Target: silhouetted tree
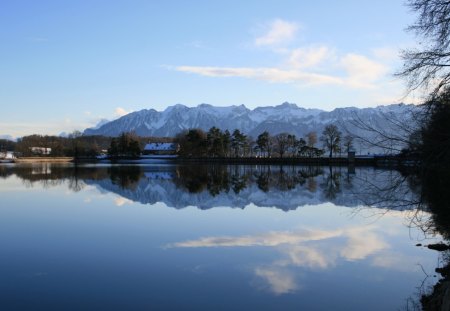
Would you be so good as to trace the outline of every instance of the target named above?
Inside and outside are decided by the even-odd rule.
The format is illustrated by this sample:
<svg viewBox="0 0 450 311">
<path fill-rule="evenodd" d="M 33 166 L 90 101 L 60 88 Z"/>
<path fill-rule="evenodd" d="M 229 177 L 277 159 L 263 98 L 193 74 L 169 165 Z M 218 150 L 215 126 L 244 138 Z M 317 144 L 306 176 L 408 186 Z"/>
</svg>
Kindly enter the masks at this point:
<svg viewBox="0 0 450 311">
<path fill-rule="evenodd" d="M 185 157 L 204 157 L 207 153 L 207 136 L 203 130 L 199 129 L 191 129 L 181 133 L 176 136 L 176 142 L 180 145 L 180 149 L 179 154 Z"/>
<path fill-rule="evenodd" d="M 258 147 L 262 154 L 268 153 L 267 154 L 270 158 L 270 150 L 269 152 L 270 146 L 270 136 L 268 132 L 266 130 L 257 137 L 256 143 Z"/>
<path fill-rule="evenodd" d="M 337 126 L 331 124 L 326 126 L 322 133 L 321 140 L 322 141 L 324 146 L 329 152 L 329 155 L 330 159 L 333 155 L 333 152 L 338 152 L 341 138 L 341 133 L 337 127 Z"/>
<path fill-rule="evenodd" d="M 436 165 L 450 167 L 450 89 L 447 89 L 435 99 L 427 103 L 431 112 L 424 125 L 421 131 L 421 140 L 418 147 L 416 146 L 420 154 L 424 164 L 428 167 Z"/>
<path fill-rule="evenodd" d="M 317 136 L 316 132 L 309 132 L 308 134 L 307 132 L 306 138 L 307 146 L 313 148 L 317 142 Z"/>
<path fill-rule="evenodd" d="M 132 133 L 123 133 L 117 138 L 113 138 L 111 142 L 110 147 L 108 150 L 108 154 L 112 157 L 136 157 L 141 154 L 141 150 L 140 145 L 138 139 L 136 135 Z"/>
<path fill-rule="evenodd" d="M 242 155 L 246 142 L 246 135 L 242 134 L 239 129 L 235 129 L 231 137 L 231 147 L 233 150 L 235 158 L 236 157 L 238 157 Z"/>
<path fill-rule="evenodd" d="M 223 143 L 224 139 L 223 134 L 221 130 L 215 127 L 211 127 L 207 134 L 208 154 L 208 156 L 216 157 L 220 157 L 224 156 L 225 152 Z"/>
<path fill-rule="evenodd" d="M 283 158 L 283 156 L 286 152 L 288 147 L 289 147 L 289 134 L 285 133 L 280 133 L 275 136 L 275 146 L 276 150 L 280 156 L 280 158 Z"/>
<path fill-rule="evenodd" d="M 343 144 L 346 152 L 349 152 L 353 147 L 353 136 L 351 135 L 345 135 L 343 139 Z"/>
<path fill-rule="evenodd" d="M 440 90 L 450 83 L 450 2 L 445 0 L 408 0 L 408 5 L 412 10 L 418 14 L 417 21 L 407 28 L 418 37 L 420 44 L 419 48 L 405 50 L 401 53 L 404 63 L 403 69 L 396 75 L 406 78 L 408 85 L 410 91 L 423 87 L 430 88 L 433 96 L 438 95 Z"/>
<path fill-rule="evenodd" d="M 231 139 L 231 135 L 228 129 L 224 131 L 222 138 L 223 147 L 225 155 L 226 156 L 230 156 L 230 149 Z"/>
</svg>

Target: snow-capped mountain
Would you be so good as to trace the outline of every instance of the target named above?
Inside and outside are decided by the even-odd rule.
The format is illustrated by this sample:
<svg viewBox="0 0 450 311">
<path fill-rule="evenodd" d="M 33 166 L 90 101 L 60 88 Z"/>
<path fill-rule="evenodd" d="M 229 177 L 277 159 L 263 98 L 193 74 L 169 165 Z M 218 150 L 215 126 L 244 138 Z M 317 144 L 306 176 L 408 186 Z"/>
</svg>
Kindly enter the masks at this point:
<svg viewBox="0 0 450 311">
<path fill-rule="evenodd" d="M 332 123 L 337 125 L 343 130 L 355 131 L 356 136 L 365 135 L 354 125 L 355 120 L 364 124 L 374 126 L 384 130 L 388 130 L 400 122 L 409 125 L 417 106 L 412 105 L 398 104 L 361 109 L 352 107 L 335 109 L 329 112 L 317 109 L 307 109 L 299 107 L 295 104 L 285 102 L 279 106 L 259 107 L 252 110 L 242 105 L 238 106 L 218 107 L 206 104 L 202 104 L 195 107 L 189 107 L 179 104 L 169 107 L 161 112 L 152 109 L 133 112 L 113 121 L 104 124 L 97 128 L 89 128 L 84 131 L 84 135 L 94 135 L 117 136 L 124 132 L 134 132 L 141 136 L 173 137 L 185 129 L 198 128 L 208 131 L 213 125 L 223 130 L 227 129 L 231 131 L 238 129 L 246 134 L 255 138 L 265 130 L 274 135 L 283 132 L 294 134 L 298 137 L 303 137 L 309 132 L 313 131 L 320 134 L 325 126 Z M 392 128 L 392 132 L 398 133 L 399 128 Z"/>
</svg>

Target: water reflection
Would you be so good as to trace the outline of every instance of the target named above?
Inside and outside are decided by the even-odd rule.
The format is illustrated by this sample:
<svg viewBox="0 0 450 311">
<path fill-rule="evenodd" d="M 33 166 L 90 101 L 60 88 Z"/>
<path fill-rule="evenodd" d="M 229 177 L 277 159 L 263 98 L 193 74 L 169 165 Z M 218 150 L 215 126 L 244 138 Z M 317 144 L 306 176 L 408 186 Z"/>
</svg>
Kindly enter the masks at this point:
<svg viewBox="0 0 450 311">
<path fill-rule="evenodd" d="M 310 270 L 334 268 L 341 260 L 354 262 L 370 259 L 371 265 L 381 267 L 393 269 L 402 267 L 401 258 L 392 247 L 383 234 L 383 229 L 374 225 L 369 226 L 354 226 L 342 227 L 332 230 L 316 229 L 270 232 L 262 234 L 241 236 L 214 236 L 168 244 L 166 248 L 197 248 L 220 247 L 269 247 L 274 249 L 279 253 L 279 257 L 272 262 L 256 266 L 253 270 L 254 274 L 262 279 L 267 283 L 265 287 L 274 294 L 284 294 L 293 292 L 302 287 L 296 278 L 292 268 L 304 268 Z M 398 260 L 392 261 L 393 257 Z"/>
<path fill-rule="evenodd" d="M 196 206 L 202 210 L 220 206 L 244 208 L 251 204 L 262 207 L 274 207 L 285 210 L 292 210 L 302 206 L 331 202 L 337 205 L 356 207 L 372 206 L 400 210 L 415 208 L 419 199 L 418 192 L 411 191 L 412 186 L 410 177 L 396 171 L 340 167 L 262 166 L 242 166 L 208 165 L 186 166 L 96 166 L 68 166 L 47 164 L 40 166 L 0 166 L 0 176 L 7 177 L 13 174 L 21 179 L 28 188 L 38 184 L 45 188 L 65 184 L 71 191 L 79 191 L 88 184 L 105 191 L 113 192 L 123 198 L 117 202 L 123 205 L 124 199 L 145 204 L 153 204 L 161 202 L 170 207 L 181 208 L 189 206 Z"/>
<path fill-rule="evenodd" d="M 54 279 L 53 288 L 61 288 L 61 284 L 91 284 L 95 295 L 101 294 L 114 307 L 116 296 L 125 297 L 123 306 L 143 307 L 138 303 L 146 300 L 162 304 L 164 309 L 180 309 L 179 300 L 199 310 L 223 303 L 223 309 L 327 309 L 380 310 L 397 308 L 426 274 L 428 279 L 424 284 L 435 284 L 433 276 L 437 254 L 414 244 L 431 242 L 424 239 L 442 232 L 448 239 L 449 218 L 442 212 L 448 205 L 448 184 L 434 175 L 427 180 L 422 176 L 396 171 L 367 168 L 282 166 L 228 166 L 214 165 L 180 166 L 162 165 L 158 166 L 44 165 L 0 165 L 0 191 L 6 204 L 1 210 L 0 244 L 6 251 L 1 272 L 31 270 Z M 15 289 L 34 285 L 7 275 L 5 279 L 16 287 L 5 287 L 12 296 L 19 292 Z M 57 258 L 65 271 L 72 271 L 73 266 L 82 263 L 87 272 L 78 271 L 73 277 L 58 270 L 49 258 Z M 67 286 L 60 296 L 79 291 L 84 286 Z M 153 208 L 117 208 L 124 205 L 143 207 L 133 203 L 145 204 Z M 441 257 L 440 270 L 448 264 L 444 253 Z M 178 298 L 173 302 L 160 299 L 169 296 Z M 14 185 L 17 193 L 8 192 L 8 185 Z M 112 286 L 114 294 L 101 291 Z M 177 211 L 167 207 L 190 208 Z M 141 280 L 139 284 L 122 280 Z M 421 291 L 416 302 L 427 292 Z M 244 212 L 230 208 L 245 208 Z M 149 309 L 158 305 L 148 303 Z M 372 218 L 373 214 L 385 216 Z M 212 209 L 206 212 L 198 209 Z"/>
</svg>

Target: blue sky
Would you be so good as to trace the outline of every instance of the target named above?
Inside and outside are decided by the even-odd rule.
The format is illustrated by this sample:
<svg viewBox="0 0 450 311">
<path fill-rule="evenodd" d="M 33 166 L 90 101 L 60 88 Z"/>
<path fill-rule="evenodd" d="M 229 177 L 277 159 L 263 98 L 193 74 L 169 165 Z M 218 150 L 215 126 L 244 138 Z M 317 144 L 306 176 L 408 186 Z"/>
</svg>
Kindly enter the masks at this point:
<svg viewBox="0 0 450 311">
<path fill-rule="evenodd" d="M 414 36 L 403 31 L 415 18 L 401 0 L 284 1 L 205 1 L 28 1 L 0 1 L 0 135 L 20 136 L 34 133 L 55 134 L 93 126 L 102 118 L 113 119 L 127 112 L 152 108 L 159 110 L 178 103 L 193 106 L 203 103 L 221 106 L 243 104 L 250 108 L 279 104 L 288 101 L 306 107 L 329 110 L 349 106 L 366 107 L 414 100 L 402 98 L 405 90 L 403 82 L 393 78 L 392 73 L 400 68 L 399 49 L 414 46 Z"/>
</svg>

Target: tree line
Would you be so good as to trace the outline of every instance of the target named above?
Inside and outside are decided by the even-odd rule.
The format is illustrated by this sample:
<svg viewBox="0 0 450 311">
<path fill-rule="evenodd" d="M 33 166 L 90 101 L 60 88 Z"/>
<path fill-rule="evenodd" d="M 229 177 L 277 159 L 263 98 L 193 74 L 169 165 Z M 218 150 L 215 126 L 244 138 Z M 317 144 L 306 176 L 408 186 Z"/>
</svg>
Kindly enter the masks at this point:
<svg viewBox="0 0 450 311">
<path fill-rule="evenodd" d="M 145 145 L 150 142 L 176 142 L 180 145 L 179 155 L 183 157 L 219 157 L 232 158 L 255 157 L 267 158 L 306 157 L 312 158 L 323 156 L 327 151 L 329 158 L 340 152 L 347 152 L 353 147 L 353 138 L 349 135 L 343 135 L 336 125 L 332 124 L 326 126 L 319 138 L 316 132 L 311 132 L 300 138 L 288 133 L 280 133 L 273 136 L 266 130 L 255 139 L 236 129 L 232 132 L 213 127 L 206 132 L 200 129 L 190 129 L 179 134 L 174 138 L 162 137 L 140 137 L 133 133 L 126 132 L 117 137 L 97 136 L 85 136 L 76 131 L 65 137 L 32 134 L 21 138 L 15 143 L 2 144 L 9 150 L 13 150 L 18 156 L 49 156 L 58 157 L 65 156 L 79 158 L 92 158 L 102 154 L 107 154 L 110 158 L 131 157 L 136 157 L 140 156 Z M 47 148 L 48 152 L 42 152 L 40 148 Z"/>
<path fill-rule="evenodd" d="M 139 156 L 145 145 L 150 142 L 172 142 L 174 138 L 162 137 L 141 137 L 131 133 L 123 133 L 118 137 L 112 137 L 96 135 L 83 135 L 78 130 L 65 137 L 33 134 L 19 138 L 16 142 L 0 140 L 0 148 L 8 151 L 12 151 L 18 156 L 26 157 L 35 156 L 65 157 L 86 158 L 92 158 L 107 153 L 112 157 L 129 156 Z M 48 153 L 41 152 L 39 148 L 48 148 Z"/>
<path fill-rule="evenodd" d="M 325 127 L 320 137 L 318 137 L 316 132 L 310 132 L 304 137 L 297 138 L 295 134 L 281 133 L 272 136 L 269 132 L 265 131 L 255 139 L 242 133 L 239 129 L 235 129 L 231 134 L 229 130 L 223 131 L 216 127 L 212 127 L 206 132 L 200 129 L 191 129 L 178 134 L 174 140 L 180 145 L 179 155 L 183 157 L 223 157 L 228 158 L 257 157 L 268 158 L 277 157 L 281 158 L 290 157 L 320 157 L 327 151 L 329 158 L 341 152 L 347 152 L 353 148 L 353 138 L 350 134 L 344 136 L 336 125 L 330 124 Z M 319 141 L 322 143 L 322 149 L 317 145 Z"/>
</svg>

